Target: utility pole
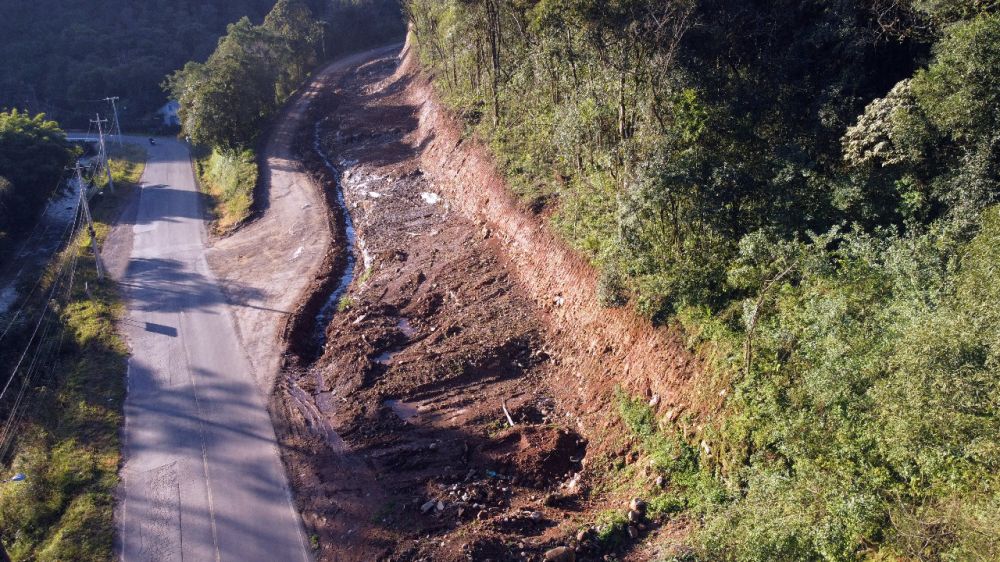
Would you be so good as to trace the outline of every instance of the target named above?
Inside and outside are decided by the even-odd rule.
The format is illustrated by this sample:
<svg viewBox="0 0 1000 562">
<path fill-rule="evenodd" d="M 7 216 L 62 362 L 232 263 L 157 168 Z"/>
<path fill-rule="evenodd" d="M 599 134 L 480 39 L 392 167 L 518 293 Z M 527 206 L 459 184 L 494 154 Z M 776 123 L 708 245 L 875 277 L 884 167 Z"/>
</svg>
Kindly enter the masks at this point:
<svg viewBox="0 0 1000 562">
<path fill-rule="evenodd" d="M 99 136 L 99 142 L 100 152 L 99 159 L 103 164 L 106 171 L 109 186 L 112 194 L 114 193 L 114 186 L 112 176 L 108 159 L 102 126 L 103 123 L 107 123 L 106 119 L 102 120 L 99 114 L 97 114 L 97 120 L 90 120 L 97 125 Z"/>
<path fill-rule="evenodd" d="M 116 103 L 120 98 L 116 96 L 105 98 L 105 101 L 109 101 L 111 105 L 113 111 L 114 119 L 114 126 L 111 132 L 115 134 L 116 131 L 116 139 L 119 146 L 123 145 L 122 144 L 122 133 L 121 129 L 117 110 Z"/>
<path fill-rule="evenodd" d="M 86 220 L 88 224 L 88 232 L 90 236 L 95 259 L 96 271 L 99 280 L 103 280 L 104 273 L 100 255 L 91 213 L 82 174 L 83 166 L 77 163 L 73 170 L 75 170 L 80 192 L 80 203 Z"/>
</svg>

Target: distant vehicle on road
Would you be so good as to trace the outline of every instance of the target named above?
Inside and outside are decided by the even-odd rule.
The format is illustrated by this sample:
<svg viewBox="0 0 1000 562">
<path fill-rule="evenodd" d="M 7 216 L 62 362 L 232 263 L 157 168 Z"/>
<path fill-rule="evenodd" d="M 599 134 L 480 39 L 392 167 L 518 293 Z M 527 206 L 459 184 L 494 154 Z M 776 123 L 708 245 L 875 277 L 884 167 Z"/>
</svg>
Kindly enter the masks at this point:
<svg viewBox="0 0 1000 562">
<path fill-rule="evenodd" d="M 155 145 L 156 143 L 154 138 L 150 137 L 149 140 L 150 145 Z"/>
</svg>

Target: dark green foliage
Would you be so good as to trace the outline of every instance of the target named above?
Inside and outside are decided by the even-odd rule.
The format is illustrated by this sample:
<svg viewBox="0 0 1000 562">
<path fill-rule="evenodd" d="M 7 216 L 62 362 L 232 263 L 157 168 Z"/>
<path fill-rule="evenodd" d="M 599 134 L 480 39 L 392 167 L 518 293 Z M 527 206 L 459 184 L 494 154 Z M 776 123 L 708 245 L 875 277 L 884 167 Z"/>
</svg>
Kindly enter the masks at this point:
<svg viewBox="0 0 1000 562">
<path fill-rule="evenodd" d="M 406 28 L 400 1 L 395 0 L 317 0 L 323 8 L 313 7 L 314 12 L 318 15 L 323 26 L 323 58 L 330 59 L 343 54 L 358 51 L 404 39 Z"/>
<path fill-rule="evenodd" d="M 164 86 L 181 105 L 182 129 L 195 143 L 233 153 L 253 147 L 265 124 L 320 60 L 333 54 L 327 48 L 327 37 L 336 38 L 344 25 L 352 22 L 338 20 L 340 2 L 327 5 L 326 14 L 333 19 L 326 21 L 319 20 L 305 0 L 279 0 L 261 25 L 254 25 L 247 17 L 231 25 L 215 50 L 204 63 L 191 62 L 168 78 Z M 364 35 L 367 41 L 350 47 L 357 49 L 387 39 L 386 30 L 398 30 L 399 13 L 396 18 L 387 22 L 369 21 L 352 31 Z M 371 0 L 352 7 L 383 7 L 389 3 L 381 0 Z"/>
<path fill-rule="evenodd" d="M 643 313 L 660 320 L 682 305 L 724 306 L 730 295 L 723 285 L 726 264 L 742 235 L 764 228 L 788 237 L 806 229 L 823 230 L 842 221 L 870 220 L 839 203 L 843 188 L 840 138 L 866 102 L 883 93 L 915 68 L 914 54 L 927 50 L 925 45 L 881 39 L 875 14 L 867 3 L 686 1 L 545 1 L 532 4 L 499 1 L 469 2 L 414 0 L 408 3 L 424 60 L 435 69 L 446 98 L 474 120 L 475 131 L 490 139 L 516 190 L 531 198 L 541 193 L 558 204 L 555 222 L 560 231 L 599 265 L 612 263 L 626 275 L 628 288 Z"/>
<path fill-rule="evenodd" d="M 74 153 L 63 132 L 55 122 L 48 120 L 42 115 L 30 116 L 21 111 L 0 112 L 0 257 L 7 249 L 4 244 L 15 239 L 26 229 L 33 225 L 46 201 L 55 191 L 64 172 L 64 167 L 70 164 Z"/>
<path fill-rule="evenodd" d="M 165 86 L 181 104 L 182 131 L 198 144 L 233 151 L 252 147 L 265 122 L 298 84 L 315 61 L 319 38 L 318 26 L 305 5 L 295 0 L 281 0 L 262 25 L 254 25 L 247 17 L 229 26 L 226 35 L 220 40 L 217 48 L 204 64 L 191 62 L 170 77 Z"/>
</svg>

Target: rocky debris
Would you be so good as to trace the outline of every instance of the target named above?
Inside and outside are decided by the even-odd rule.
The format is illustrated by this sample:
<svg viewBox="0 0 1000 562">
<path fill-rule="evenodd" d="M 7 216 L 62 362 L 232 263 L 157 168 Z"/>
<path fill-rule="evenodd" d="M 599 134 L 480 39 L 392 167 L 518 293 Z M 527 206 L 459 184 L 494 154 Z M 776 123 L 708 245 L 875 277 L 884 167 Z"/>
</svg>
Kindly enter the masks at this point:
<svg viewBox="0 0 1000 562">
<path fill-rule="evenodd" d="M 638 512 L 644 514 L 646 510 L 647 506 L 646 502 L 640 498 L 635 498 L 630 501 L 629 508 L 630 510 Z"/>
<path fill-rule="evenodd" d="M 574 432 L 570 430 L 547 427 L 517 426 L 506 431 L 496 441 L 484 447 L 483 452 L 506 472 L 517 474 L 517 483 L 524 486 L 543 489 L 552 487 L 561 479 L 578 472 L 581 467 L 581 461 L 585 454 L 586 441 Z"/>
<path fill-rule="evenodd" d="M 544 555 L 544 560 L 548 562 L 575 562 L 576 558 L 576 554 L 574 550 L 566 546 L 560 546 L 546 551 Z"/>
<path fill-rule="evenodd" d="M 576 501 L 577 499 L 577 494 L 559 491 L 547 494 L 543 500 L 543 504 L 548 507 L 564 507 Z"/>
<path fill-rule="evenodd" d="M 336 314 L 327 329 L 328 339 L 323 356 L 298 378 L 302 387 L 325 402 L 320 411 L 344 442 L 339 455 L 303 439 L 286 449 L 302 478 L 295 483 L 297 497 L 322 516 L 309 520 L 321 543 L 318 560 L 432 560 L 436 562 L 599 559 L 594 529 L 563 537 L 565 526 L 608 508 L 615 499 L 591 497 L 584 471 L 588 448 L 574 386 L 554 389 L 549 383 L 576 369 L 574 351 L 552 332 L 537 311 L 554 306 L 577 307 L 577 294 L 554 293 L 552 303 L 535 302 L 515 281 L 502 249 L 507 237 L 494 227 L 447 210 L 455 195 L 420 172 L 414 137 L 415 113 L 405 100 L 378 90 L 392 66 L 363 75 L 347 73 L 325 108 L 323 150 L 338 163 L 345 201 L 363 243 L 364 268 L 346 294 L 351 312 Z M 293 431 L 308 437 L 312 428 L 298 422 Z M 599 341 L 594 354 L 607 353 L 612 349 Z"/>
</svg>

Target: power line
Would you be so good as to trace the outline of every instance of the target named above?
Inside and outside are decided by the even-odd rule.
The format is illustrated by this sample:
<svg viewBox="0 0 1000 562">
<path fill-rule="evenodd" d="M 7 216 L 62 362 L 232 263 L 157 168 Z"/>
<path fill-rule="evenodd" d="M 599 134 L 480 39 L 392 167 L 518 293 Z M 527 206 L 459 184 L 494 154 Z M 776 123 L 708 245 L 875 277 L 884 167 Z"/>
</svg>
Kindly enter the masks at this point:
<svg viewBox="0 0 1000 562">
<path fill-rule="evenodd" d="M 14 404 L 11 408 L 0 435 L 0 459 L 5 458 L 9 448 L 13 441 L 14 432 L 26 409 L 25 397 L 42 365 L 54 358 L 56 352 L 61 348 L 65 331 L 65 326 L 59 332 L 59 343 L 54 347 L 47 338 L 53 326 L 59 326 L 56 318 L 50 314 L 46 323 L 31 361 L 23 376 Z M 50 362 L 49 366 L 50 372 L 55 362 Z M 45 345 L 48 340 L 49 346 Z"/>
<path fill-rule="evenodd" d="M 106 99 L 104 100 L 110 102 L 113 111 L 114 119 L 114 125 L 112 131 L 113 135 L 116 130 L 116 139 L 119 146 L 123 145 L 122 144 L 122 133 L 121 129 L 117 110 L 116 103 L 120 98 L 116 96 L 104 98 Z"/>
<path fill-rule="evenodd" d="M 98 112 L 96 120 L 91 121 L 97 125 L 99 140 L 99 161 L 104 167 L 107 173 L 108 184 L 112 193 L 114 193 L 114 185 L 107 154 L 102 126 L 103 123 L 107 123 L 107 119 L 102 120 Z"/>
<path fill-rule="evenodd" d="M 8 417 L 0 434 L 0 459 L 5 458 L 13 442 L 14 432 L 26 410 L 25 396 L 39 370 L 44 370 L 43 366 L 47 363 L 50 374 L 54 372 L 57 356 L 63 345 L 67 329 L 59 323 L 57 317 L 47 308 L 43 311 L 41 319 L 45 319 L 47 314 L 48 320 L 35 348 L 35 352 L 22 378 L 21 385 L 14 403 L 9 412 Z M 79 257 L 79 248 L 73 251 L 72 257 L 63 263 L 60 273 L 54 282 L 53 289 L 53 295 L 61 283 L 65 282 L 67 303 L 72 294 L 77 261 Z M 58 342 L 54 346 L 52 340 L 47 337 L 54 326 L 58 329 Z"/>
<path fill-rule="evenodd" d="M 46 275 L 46 270 L 43 268 L 29 292 L 22 300 L 20 305 L 17 310 L 8 322 L 7 326 L 0 335 L 0 342 L 2 342 L 18 319 L 34 294 L 41 285 Z M 46 261 L 50 261 L 72 238 L 75 232 L 79 216 L 80 209 L 78 205 L 74 215 L 74 220 L 67 223 L 62 235 L 58 244 L 53 247 L 53 250 Z"/>
<path fill-rule="evenodd" d="M 15 367 L 0 393 L 0 401 L 6 393 L 33 343 L 41 325 L 51 307 L 52 301 L 60 282 L 66 269 L 67 264 L 65 261 L 62 265 L 49 293 L 44 302 L 44 306 L 33 331 Z M 79 224 L 79 212 L 74 222 L 72 238 L 78 231 Z M 75 270 L 75 260 L 73 260 L 73 266 Z"/>
<path fill-rule="evenodd" d="M 57 278 L 44 302 L 44 306 L 37 322 L 22 353 L 11 374 L 0 393 L 0 401 L 5 396 L 29 351 L 38 334 L 41 325 L 47 314 L 51 310 L 52 300 L 59 285 L 59 280 L 62 276 L 62 273 L 65 269 L 66 265 L 64 264 L 59 276 Z"/>
</svg>

